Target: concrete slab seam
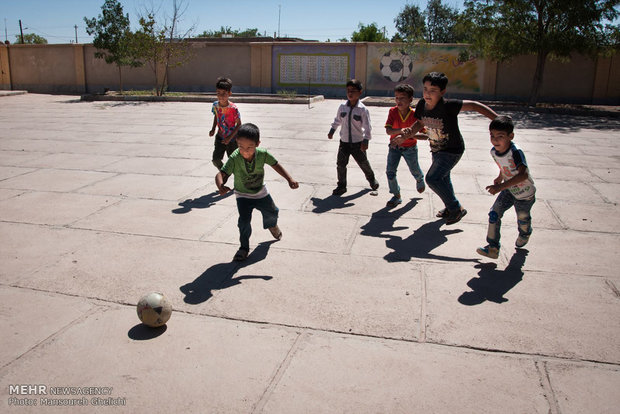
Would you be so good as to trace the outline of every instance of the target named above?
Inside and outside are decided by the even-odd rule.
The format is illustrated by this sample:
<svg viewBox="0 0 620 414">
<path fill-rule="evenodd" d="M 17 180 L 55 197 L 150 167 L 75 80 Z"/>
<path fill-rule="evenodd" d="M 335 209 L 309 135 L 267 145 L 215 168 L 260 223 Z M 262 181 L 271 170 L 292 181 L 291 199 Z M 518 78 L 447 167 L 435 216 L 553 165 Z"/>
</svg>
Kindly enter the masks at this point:
<svg viewBox="0 0 620 414">
<path fill-rule="evenodd" d="M 620 291 L 611 280 L 607 279 L 605 279 L 605 283 L 611 290 L 614 295 L 617 299 L 620 299 Z"/>
<path fill-rule="evenodd" d="M 422 265 L 419 274 L 420 279 L 421 287 L 420 314 L 419 329 L 418 342 L 422 343 L 426 343 L 426 335 L 427 313 L 427 284 L 426 267 Z"/>
<path fill-rule="evenodd" d="M 1 371 L 3 371 L 18 361 L 46 344 L 54 341 L 54 339 L 75 325 L 97 313 L 105 311 L 104 307 L 95 303 L 91 303 L 92 307 L 86 312 L 59 329 L 44 339 L 34 344 L 34 345 L 11 361 L 0 367 L 0 376 L 1 378 L 3 375 Z M 8 285 L 10 287 L 24 289 L 23 287 Z M 54 292 L 40 291 L 42 292 L 51 293 L 56 293 Z M 78 299 L 83 297 L 74 296 Z M 27 289 L 30 290 L 37 290 L 35 289 Z M 58 295 L 65 295 L 61 293 Z"/>
<path fill-rule="evenodd" d="M 546 364 L 546 362 L 538 360 L 534 360 L 534 364 L 538 373 L 541 386 L 543 389 L 543 394 L 547 401 L 549 405 L 549 410 L 550 414 L 560 414 L 559 406 L 550 380 L 549 375 Z"/>
<path fill-rule="evenodd" d="M 258 401 L 251 411 L 253 414 L 257 414 L 262 412 L 270 397 L 282 378 L 299 348 L 301 343 L 309 336 L 308 330 L 304 330 L 303 332 L 299 333 L 295 340 L 288 351 L 284 359 L 280 364 L 270 380 L 268 385 Z"/>
</svg>

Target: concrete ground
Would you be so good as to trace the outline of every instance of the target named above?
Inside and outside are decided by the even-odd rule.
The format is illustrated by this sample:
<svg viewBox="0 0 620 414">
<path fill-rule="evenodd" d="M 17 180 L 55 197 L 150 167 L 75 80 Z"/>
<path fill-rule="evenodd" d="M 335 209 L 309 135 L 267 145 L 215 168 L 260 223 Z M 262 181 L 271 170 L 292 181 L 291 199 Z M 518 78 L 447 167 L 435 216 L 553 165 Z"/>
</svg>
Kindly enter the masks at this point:
<svg viewBox="0 0 620 414">
<path fill-rule="evenodd" d="M 476 255 L 475 248 L 485 244 L 487 213 L 495 198 L 484 191 L 498 171 L 489 154 L 488 119 L 466 112 L 459 117 L 468 150 L 452 174 L 456 192 L 469 214 L 455 226 L 446 226 L 434 213 L 443 206 L 431 191 L 419 195 L 404 163 L 398 171 L 405 203 L 389 211 L 385 168 L 388 138 L 383 129 L 388 108 L 370 107 L 374 135 L 368 154 L 381 185 L 378 196 L 372 196 L 359 167 L 350 163 L 348 193 L 333 198 L 337 141 L 325 137 L 339 102 L 332 100 L 307 105 L 239 104 L 243 120 L 261 127 L 262 142 L 301 185 L 294 191 L 270 168 L 266 183 L 279 208 L 283 240 L 275 242 L 254 213 L 251 256 L 242 264 L 230 261 L 238 247 L 237 214 L 234 196 L 217 197 L 211 160 L 212 140 L 206 134 L 213 120 L 207 103 L 81 102 L 75 96 L 23 95 L 0 97 L 0 261 L 0 411 L 10 413 L 67 412 L 314 413 L 619 413 L 620 397 L 620 120 L 560 115 L 510 113 L 517 122 L 515 141 L 523 148 L 538 189 L 533 215 L 534 234 L 525 249 L 515 249 L 516 219 L 512 210 L 505 215 L 500 260 L 492 261 Z M 141 326 L 134 309 L 141 295 L 161 290 L 175 308 L 167 327 L 152 329 Z M 421 141 L 419 157 L 424 172 L 431 165 L 428 144 Z"/>
</svg>

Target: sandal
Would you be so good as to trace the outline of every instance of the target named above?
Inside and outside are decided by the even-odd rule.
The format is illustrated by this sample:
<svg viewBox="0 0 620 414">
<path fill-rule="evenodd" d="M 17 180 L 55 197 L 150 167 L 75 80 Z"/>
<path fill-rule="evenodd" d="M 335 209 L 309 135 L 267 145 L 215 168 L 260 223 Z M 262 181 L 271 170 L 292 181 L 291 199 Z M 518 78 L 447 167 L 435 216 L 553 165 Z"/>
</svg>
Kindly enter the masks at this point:
<svg viewBox="0 0 620 414">
<path fill-rule="evenodd" d="M 240 248 L 236 253 L 234 256 L 233 260 L 236 261 L 243 261 L 248 257 L 249 251 L 245 249 Z"/>
<path fill-rule="evenodd" d="M 445 208 L 437 212 L 436 217 L 441 218 L 443 218 L 447 216 L 448 212 L 449 211 Z"/>
<path fill-rule="evenodd" d="M 460 210 L 459 210 L 454 213 L 448 213 L 447 217 L 446 218 L 446 225 L 450 225 L 454 224 L 458 222 L 467 214 L 467 210 L 463 209 L 465 208 L 460 208 Z"/>
</svg>

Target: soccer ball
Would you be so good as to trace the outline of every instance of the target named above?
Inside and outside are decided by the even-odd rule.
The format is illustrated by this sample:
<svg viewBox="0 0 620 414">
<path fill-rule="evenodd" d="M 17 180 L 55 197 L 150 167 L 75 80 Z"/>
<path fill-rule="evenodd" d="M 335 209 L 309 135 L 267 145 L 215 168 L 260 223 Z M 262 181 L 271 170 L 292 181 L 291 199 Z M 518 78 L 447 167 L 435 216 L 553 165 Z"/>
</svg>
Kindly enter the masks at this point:
<svg viewBox="0 0 620 414">
<path fill-rule="evenodd" d="M 409 77 L 413 68 L 413 63 L 411 58 L 408 54 L 398 51 L 390 51 L 383 55 L 380 61 L 380 70 L 382 75 L 388 80 L 395 82 L 400 82 Z"/>
<path fill-rule="evenodd" d="M 170 318 L 172 311 L 172 306 L 165 296 L 161 293 L 155 292 L 151 292 L 141 298 L 137 305 L 137 313 L 139 318 L 142 322 L 144 324 L 151 327 L 159 327 L 165 324 Z"/>
</svg>

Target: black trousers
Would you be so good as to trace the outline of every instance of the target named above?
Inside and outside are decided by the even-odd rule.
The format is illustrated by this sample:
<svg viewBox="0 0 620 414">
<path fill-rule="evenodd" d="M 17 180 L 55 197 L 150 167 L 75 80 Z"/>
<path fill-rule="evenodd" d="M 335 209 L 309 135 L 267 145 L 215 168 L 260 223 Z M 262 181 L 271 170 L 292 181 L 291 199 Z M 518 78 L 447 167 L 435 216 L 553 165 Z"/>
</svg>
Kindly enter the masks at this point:
<svg viewBox="0 0 620 414">
<path fill-rule="evenodd" d="M 362 142 L 354 143 L 347 143 L 340 141 L 340 143 L 337 158 L 337 169 L 338 187 L 347 187 L 347 172 L 346 168 L 349 161 L 350 156 L 354 156 L 353 157 L 363 172 L 366 178 L 371 185 L 375 182 L 375 175 L 370 165 L 365 151 L 361 150 Z"/>
</svg>

